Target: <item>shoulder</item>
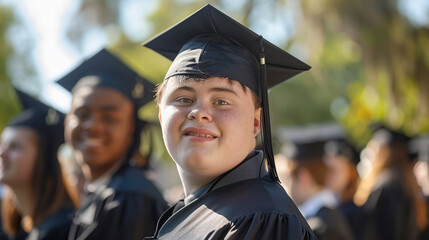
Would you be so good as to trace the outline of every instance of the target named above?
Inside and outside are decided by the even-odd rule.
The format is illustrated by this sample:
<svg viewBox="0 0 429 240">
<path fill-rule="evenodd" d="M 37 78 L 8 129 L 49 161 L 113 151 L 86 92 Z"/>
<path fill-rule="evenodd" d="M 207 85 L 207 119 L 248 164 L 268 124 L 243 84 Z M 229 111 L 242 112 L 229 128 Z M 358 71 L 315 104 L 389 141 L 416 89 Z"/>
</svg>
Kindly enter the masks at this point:
<svg viewBox="0 0 429 240">
<path fill-rule="evenodd" d="M 231 184 L 215 190 L 211 191 L 201 198 L 201 200 L 208 204 L 219 206 L 219 208 L 245 212 L 268 212 L 297 213 L 299 212 L 296 206 L 280 185 L 276 182 L 270 180 L 258 179 L 252 179 Z"/>
<path fill-rule="evenodd" d="M 212 191 L 187 205 L 184 209 L 178 212 L 172 217 L 178 221 L 204 222 L 208 226 L 241 226 L 245 228 L 252 226 L 252 222 L 257 222 L 265 224 L 271 224 L 275 222 L 282 226 L 287 230 L 290 224 L 306 231 L 311 231 L 307 223 L 293 202 L 278 183 L 259 179 L 252 179 L 228 185 Z"/>
<path fill-rule="evenodd" d="M 113 175 L 107 187 L 105 195 L 109 195 L 113 193 L 118 194 L 144 195 L 153 196 L 151 197 L 163 199 L 162 195 L 157 187 L 151 181 L 146 178 L 141 170 L 132 166 L 128 165 Z"/>
<path fill-rule="evenodd" d="M 66 207 L 68 208 L 63 208 L 59 210 L 55 213 L 49 217 L 39 226 L 33 229 L 29 234 L 27 239 L 37 239 L 41 240 L 41 239 L 45 240 L 56 239 L 66 239 L 70 227 L 72 222 L 72 215 L 73 211 L 74 211 L 72 207 Z"/>
</svg>

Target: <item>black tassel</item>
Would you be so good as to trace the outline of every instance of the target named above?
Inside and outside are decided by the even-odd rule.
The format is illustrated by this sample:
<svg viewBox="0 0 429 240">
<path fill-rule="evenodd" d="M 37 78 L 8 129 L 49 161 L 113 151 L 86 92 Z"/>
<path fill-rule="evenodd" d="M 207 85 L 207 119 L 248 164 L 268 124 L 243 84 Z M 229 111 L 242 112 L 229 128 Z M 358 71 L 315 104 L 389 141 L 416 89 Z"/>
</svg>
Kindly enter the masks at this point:
<svg viewBox="0 0 429 240">
<path fill-rule="evenodd" d="M 275 181 L 280 182 L 276 169 L 275 164 L 272 143 L 271 132 L 270 119 L 268 98 L 267 79 L 267 74 L 265 60 L 265 55 L 263 43 L 263 38 L 264 37 L 260 36 L 260 43 L 261 47 L 260 58 L 260 81 L 261 91 L 262 113 L 262 138 L 263 150 L 267 160 L 268 170 Z"/>
</svg>

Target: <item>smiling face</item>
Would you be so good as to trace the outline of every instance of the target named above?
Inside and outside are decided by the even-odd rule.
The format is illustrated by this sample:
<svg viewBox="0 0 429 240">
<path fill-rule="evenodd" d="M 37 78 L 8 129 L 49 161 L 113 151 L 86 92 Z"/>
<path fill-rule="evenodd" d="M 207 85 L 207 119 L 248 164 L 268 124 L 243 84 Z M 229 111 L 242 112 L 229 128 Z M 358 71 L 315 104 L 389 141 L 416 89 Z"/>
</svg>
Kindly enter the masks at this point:
<svg viewBox="0 0 429 240">
<path fill-rule="evenodd" d="M 12 187 L 23 185 L 30 184 L 33 178 L 33 174 L 38 152 L 38 139 L 36 131 L 27 127 L 6 127 L 1 134 L 0 153 L 0 182 L 8 185 Z"/>
<path fill-rule="evenodd" d="M 72 107 L 66 118 L 65 125 L 65 136 L 67 143 L 72 146 L 76 160 L 82 164 L 87 165 L 90 171 L 92 180 L 96 179 L 114 166 L 125 157 L 132 140 L 132 134 L 134 129 L 133 110 L 133 106 L 130 100 L 114 89 L 106 88 L 101 88 L 82 87 L 73 93 Z"/>
<path fill-rule="evenodd" d="M 159 101 L 159 118 L 162 129 L 164 141 L 170 154 L 178 166 L 182 181 L 187 179 L 198 185 L 207 183 L 216 177 L 238 165 L 254 148 L 256 143 L 256 137 L 260 130 L 260 108 L 255 108 L 252 92 L 248 89 L 244 89 L 238 82 L 229 80 L 224 78 L 214 77 L 199 81 L 190 79 L 181 81 L 174 77 L 169 79 L 162 91 L 162 97 Z"/>
</svg>

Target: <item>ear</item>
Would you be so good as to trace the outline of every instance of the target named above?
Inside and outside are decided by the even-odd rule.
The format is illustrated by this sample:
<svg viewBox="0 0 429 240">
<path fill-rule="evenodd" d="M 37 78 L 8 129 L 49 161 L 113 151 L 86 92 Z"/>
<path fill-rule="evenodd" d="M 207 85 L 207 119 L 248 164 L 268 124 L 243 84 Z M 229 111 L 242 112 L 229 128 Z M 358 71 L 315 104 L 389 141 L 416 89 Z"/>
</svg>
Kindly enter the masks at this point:
<svg viewBox="0 0 429 240">
<path fill-rule="evenodd" d="M 162 123 L 161 111 L 159 108 L 158 113 L 158 118 L 161 125 Z"/>
<path fill-rule="evenodd" d="M 253 134 L 254 132 L 254 137 L 256 137 L 259 133 L 261 129 L 261 116 L 262 108 L 257 108 L 256 110 L 255 108 L 254 121 L 254 129 Z"/>
</svg>

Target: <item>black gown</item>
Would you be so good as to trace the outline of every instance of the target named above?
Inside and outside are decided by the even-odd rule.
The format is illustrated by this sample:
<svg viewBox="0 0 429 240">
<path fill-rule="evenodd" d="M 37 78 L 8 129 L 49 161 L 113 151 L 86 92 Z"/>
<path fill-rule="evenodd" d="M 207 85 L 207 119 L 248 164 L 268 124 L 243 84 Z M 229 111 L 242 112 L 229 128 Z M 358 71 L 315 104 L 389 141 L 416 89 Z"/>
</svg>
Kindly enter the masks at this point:
<svg viewBox="0 0 429 240">
<path fill-rule="evenodd" d="M 359 239 L 362 223 L 364 221 L 364 217 L 363 210 L 352 201 L 354 200 L 349 201 L 341 204 L 338 208 L 343 215 L 346 219 L 350 228 L 351 231 L 354 236 L 354 239 Z"/>
<path fill-rule="evenodd" d="M 425 229 L 423 229 L 419 234 L 419 238 L 417 239 L 422 240 L 428 240 L 429 238 L 429 225 L 427 225 Z M 429 196 L 426 196 L 427 209 L 426 209 L 427 211 L 427 215 L 429 220 Z"/>
<path fill-rule="evenodd" d="M 365 213 L 365 219 L 361 239 L 369 240 L 376 239 L 402 240 L 403 239 L 416 239 L 418 235 L 418 231 L 415 216 L 415 209 L 410 192 L 404 182 L 400 178 L 400 171 L 390 170 L 386 170 L 379 175 L 379 181 L 363 206 L 363 209 Z"/>
<path fill-rule="evenodd" d="M 145 239 L 255 239 L 259 240 L 292 239 L 317 239 L 295 205 L 280 185 L 272 180 L 264 168 L 262 151 L 254 151 L 238 166 L 197 191 L 193 199 L 180 209 L 173 213 L 180 202 L 165 212 L 160 219 L 154 237 Z"/>
<path fill-rule="evenodd" d="M 347 222 L 345 218 L 339 210 L 327 207 L 323 207 L 315 214 L 317 215 L 307 218 L 307 219 L 316 236 L 318 240 L 350 240 L 354 239 L 354 237 Z"/>
<path fill-rule="evenodd" d="M 114 240 L 123 239 L 132 240 L 136 239 L 141 240 L 143 237 L 152 235 L 155 229 L 157 221 L 160 216 L 168 207 L 161 194 L 155 186 L 147 179 L 143 175 L 140 169 L 127 164 L 119 169 L 112 177 L 106 187 L 99 192 L 90 194 L 83 199 L 81 207 L 75 212 L 73 221 L 69 235 L 69 240 L 80 239 Z"/>
<path fill-rule="evenodd" d="M 69 231 L 72 220 L 72 216 L 74 209 L 73 207 L 64 207 L 59 210 L 55 213 L 43 221 L 40 225 L 33 228 L 27 236 L 26 240 L 66 240 L 68 236 Z"/>
</svg>

